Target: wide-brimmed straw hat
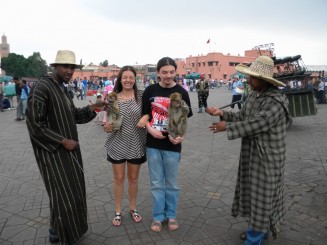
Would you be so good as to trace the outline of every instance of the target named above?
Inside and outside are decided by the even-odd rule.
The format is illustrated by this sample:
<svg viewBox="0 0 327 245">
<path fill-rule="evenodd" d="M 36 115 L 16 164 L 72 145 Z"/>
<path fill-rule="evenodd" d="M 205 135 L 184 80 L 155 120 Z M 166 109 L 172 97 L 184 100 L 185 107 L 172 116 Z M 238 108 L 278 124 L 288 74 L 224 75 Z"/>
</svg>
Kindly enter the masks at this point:
<svg viewBox="0 0 327 245">
<path fill-rule="evenodd" d="M 83 65 L 76 64 L 76 60 L 74 52 L 73 52 L 69 50 L 58 50 L 56 57 L 55 62 L 50 64 L 51 66 L 58 65 L 68 64 L 71 65 L 75 65 L 76 68 L 81 68 Z"/>
<path fill-rule="evenodd" d="M 274 85 L 275 86 L 281 86 L 285 87 L 286 86 L 284 83 L 273 78 L 274 64 L 273 60 L 270 57 L 266 56 L 259 56 L 250 66 L 250 67 L 240 64 L 235 67 L 236 70 L 242 73 L 262 79 Z"/>
</svg>

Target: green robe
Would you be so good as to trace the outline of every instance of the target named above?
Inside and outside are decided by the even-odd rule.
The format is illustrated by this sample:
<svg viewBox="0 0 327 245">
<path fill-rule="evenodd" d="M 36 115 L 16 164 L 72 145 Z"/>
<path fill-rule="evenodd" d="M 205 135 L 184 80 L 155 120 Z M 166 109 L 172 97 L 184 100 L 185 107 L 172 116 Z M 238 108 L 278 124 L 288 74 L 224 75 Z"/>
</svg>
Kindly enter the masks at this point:
<svg viewBox="0 0 327 245">
<path fill-rule="evenodd" d="M 285 215 L 284 192 L 284 171 L 286 147 L 286 130 L 290 117 L 288 110 L 288 100 L 284 94 L 273 88 L 271 88 L 259 95 L 253 90 L 249 95 L 240 111 L 236 113 L 224 111 L 224 116 L 222 119 L 227 122 L 226 126 L 228 139 L 233 139 L 242 138 L 242 142 L 240 156 L 237 181 L 232 209 L 232 215 L 246 217 L 249 219 L 249 225 L 254 231 L 265 232 L 271 230 L 275 236 Z"/>
<path fill-rule="evenodd" d="M 64 138 L 71 139 L 78 141 L 78 136 L 76 123 L 87 123 L 95 117 L 96 113 L 91 111 L 88 106 L 80 109 L 76 108 L 68 94 L 59 84 L 50 77 L 43 77 L 36 84 L 30 93 L 26 113 L 26 121 L 37 163 L 50 199 L 51 227 L 57 231 L 62 244 L 72 243 L 78 240 L 88 229 L 87 220 L 87 212 L 85 183 L 81 153 L 79 148 L 75 150 L 71 151 L 66 150 L 60 143 Z"/>
</svg>

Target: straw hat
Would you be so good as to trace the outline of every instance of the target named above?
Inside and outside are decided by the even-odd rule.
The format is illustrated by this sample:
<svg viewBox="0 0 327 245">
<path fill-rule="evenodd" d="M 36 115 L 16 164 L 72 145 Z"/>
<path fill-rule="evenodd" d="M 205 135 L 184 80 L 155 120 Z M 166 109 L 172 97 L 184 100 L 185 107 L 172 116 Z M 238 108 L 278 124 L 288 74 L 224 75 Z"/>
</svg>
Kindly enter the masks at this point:
<svg viewBox="0 0 327 245">
<path fill-rule="evenodd" d="M 50 64 L 51 66 L 63 64 L 75 65 L 76 68 L 81 68 L 83 65 L 76 64 L 76 60 L 74 52 L 67 50 L 58 50 L 56 57 L 55 62 Z"/>
<path fill-rule="evenodd" d="M 286 86 L 284 83 L 273 78 L 274 64 L 273 60 L 270 57 L 266 56 L 259 56 L 249 67 L 240 64 L 235 67 L 236 70 L 242 73 L 262 79 L 274 85 L 275 86 L 281 86 L 285 87 Z"/>
</svg>

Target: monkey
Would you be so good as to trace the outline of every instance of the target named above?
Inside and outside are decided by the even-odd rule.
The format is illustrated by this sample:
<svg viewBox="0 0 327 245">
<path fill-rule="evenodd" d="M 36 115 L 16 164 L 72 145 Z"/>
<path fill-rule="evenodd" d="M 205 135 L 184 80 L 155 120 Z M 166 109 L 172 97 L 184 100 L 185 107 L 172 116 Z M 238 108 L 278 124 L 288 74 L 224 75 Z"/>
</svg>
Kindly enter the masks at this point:
<svg viewBox="0 0 327 245">
<path fill-rule="evenodd" d="M 113 131 L 118 130 L 121 128 L 122 122 L 122 116 L 119 115 L 118 97 L 116 92 L 111 92 L 107 94 L 106 98 L 108 102 L 107 117 L 107 121 L 108 123 L 112 123 L 112 129 Z"/>
<path fill-rule="evenodd" d="M 181 137 L 185 134 L 187 127 L 187 117 L 189 112 L 189 108 L 185 101 L 182 98 L 181 94 L 177 92 L 170 94 L 170 103 L 168 109 L 168 126 L 167 128 L 169 135 L 175 138 L 179 136 Z"/>
</svg>

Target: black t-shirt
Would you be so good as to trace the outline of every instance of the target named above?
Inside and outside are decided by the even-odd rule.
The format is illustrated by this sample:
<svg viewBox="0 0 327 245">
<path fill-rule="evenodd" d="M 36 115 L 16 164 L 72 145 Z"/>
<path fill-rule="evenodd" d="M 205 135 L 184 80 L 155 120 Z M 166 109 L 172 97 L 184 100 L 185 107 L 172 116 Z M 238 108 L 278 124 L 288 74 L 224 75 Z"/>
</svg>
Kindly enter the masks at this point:
<svg viewBox="0 0 327 245">
<path fill-rule="evenodd" d="M 170 151 L 181 152 L 181 144 L 175 145 L 171 143 L 168 137 L 167 127 L 168 123 L 168 107 L 170 103 L 170 99 L 169 98 L 172 93 L 177 92 L 181 94 L 183 99 L 189 107 L 189 112 L 188 117 L 191 117 L 193 114 L 191 108 L 190 100 L 188 93 L 184 88 L 177 84 L 173 87 L 169 88 L 164 88 L 159 85 L 159 83 L 157 83 L 147 87 L 143 93 L 142 102 L 142 114 L 144 115 L 148 114 L 150 117 L 149 121 L 151 126 L 161 131 L 166 138 L 164 139 L 158 139 L 154 138 L 151 134 L 147 133 L 147 141 L 146 143 L 147 147 Z"/>
</svg>

